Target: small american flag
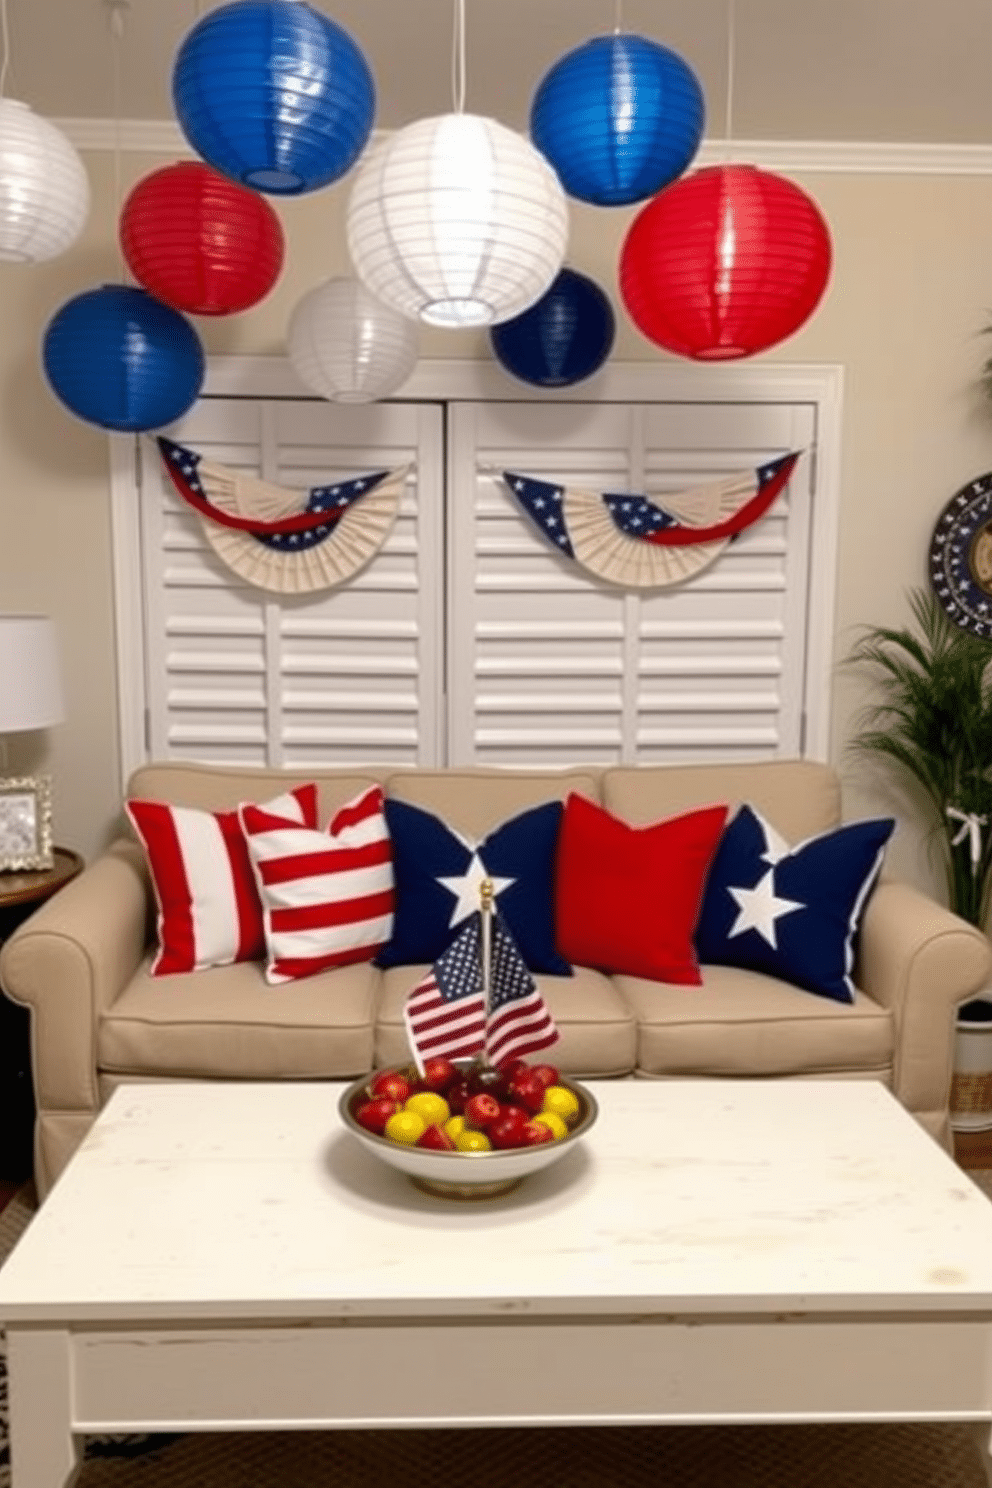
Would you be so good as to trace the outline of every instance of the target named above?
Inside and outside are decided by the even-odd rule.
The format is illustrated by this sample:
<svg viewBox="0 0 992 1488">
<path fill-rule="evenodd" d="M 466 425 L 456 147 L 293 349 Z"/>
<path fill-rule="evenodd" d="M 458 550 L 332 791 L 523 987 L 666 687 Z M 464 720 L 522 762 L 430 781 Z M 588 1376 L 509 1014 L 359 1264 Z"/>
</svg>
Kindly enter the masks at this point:
<svg viewBox="0 0 992 1488">
<path fill-rule="evenodd" d="M 549 1047 L 559 1038 L 558 1030 L 500 914 L 492 911 L 490 957 L 490 1013 L 487 1025 L 482 968 L 482 914 L 476 911 L 450 946 L 440 956 L 427 976 L 410 991 L 403 1014 L 409 1041 L 419 1073 L 423 1072 L 423 1061 L 428 1057 L 471 1058 L 484 1051 L 492 1064 Z"/>
</svg>

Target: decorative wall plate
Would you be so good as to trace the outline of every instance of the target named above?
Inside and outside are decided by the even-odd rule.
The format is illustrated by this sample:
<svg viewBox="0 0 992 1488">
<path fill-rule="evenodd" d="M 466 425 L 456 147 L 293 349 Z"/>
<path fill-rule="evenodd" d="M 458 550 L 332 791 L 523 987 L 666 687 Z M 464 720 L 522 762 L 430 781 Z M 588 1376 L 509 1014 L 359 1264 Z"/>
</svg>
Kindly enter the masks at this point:
<svg viewBox="0 0 992 1488">
<path fill-rule="evenodd" d="M 958 626 L 984 638 L 992 639 L 992 471 L 976 478 L 960 489 L 943 508 L 933 532 L 929 556 L 929 574 L 935 594 L 951 620 Z"/>
</svg>

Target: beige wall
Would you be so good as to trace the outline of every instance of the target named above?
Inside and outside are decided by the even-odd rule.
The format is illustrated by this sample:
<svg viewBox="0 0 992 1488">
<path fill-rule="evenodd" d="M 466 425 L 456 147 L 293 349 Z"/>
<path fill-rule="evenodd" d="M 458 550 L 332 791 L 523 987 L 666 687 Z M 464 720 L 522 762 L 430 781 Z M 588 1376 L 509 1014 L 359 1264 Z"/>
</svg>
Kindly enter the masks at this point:
<svg viewBox="0 0 992 1488">
<path fill-rule="evenodd" d="M 840 364 L 846 369 L 835 655 L 844 655 L 860 622 L 901 623 L 906 617 L 905 589 L 925 581 L 927 548 L 937 512 L 960 485 L 992 467 L 992 408 L 982 404 L 976 380 L 992 341 L 979 335 L 992 304 L 992 178 L 822 174 L 798 179 L 818 200 L 833 230 L 836 265 L 826 299 L 809 325 L 769 356 L 779 361 Z M 87 234 L 69 254 L 47 266 L 0 265 L 0 609 L 50 612 L 58 625 L 67 684 L 67 721 L 46 736 L 27 736 L 13 743 L 7 769 L 51 768 L 55 778 L 56 838 L 92 856 L 111 829 L 119 800 L 107 436 L 66 413 L 46 387 L 38 349 L 47 318 L 72 294 L 121 277 L 115 227 L 122 193 L 162 159 L 94 153 L 86 158 L 95 193 Z M 339 186 L 306 198 L 276 204 L 287 233 L 287 264 L 268 301 L 243 316 L 197 323 L 208 350 L 216 354 L 280 354 L 289 313 L 302 293 L 327 276 L 348 271 L 341 220 L 347 187 Z M 841 674 L 835 684 L 832 756 L 843 770 L 847 814 L 894 809 L 894 795 L 844 751 L 852 716 L 863 696 L 858 680 Z M 629 213 L 574 207 L 570 264 L 592 275 L 616 298 L 613 266 Z M 919 834 L 909 817 L 900 827 L 889 859 L 892 867 L 926 886 L 933 882 Z M 424 357 L 487 356 L 484 334 L 426 332 L 421 345 Z M 661 355 L 619 314 L 616 359 L 653 360 Z"/>
</svg>

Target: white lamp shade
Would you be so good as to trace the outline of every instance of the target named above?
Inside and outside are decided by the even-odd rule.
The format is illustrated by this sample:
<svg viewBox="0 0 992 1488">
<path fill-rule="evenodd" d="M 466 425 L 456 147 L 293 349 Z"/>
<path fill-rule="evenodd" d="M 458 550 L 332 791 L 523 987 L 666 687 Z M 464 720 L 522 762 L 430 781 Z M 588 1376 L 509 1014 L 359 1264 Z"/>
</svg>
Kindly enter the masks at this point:
<svg viewBox="0 0 992 1488">
<path fill-rule="evenodd" d="M 347 243 L 356 272 L 374 296 L 407 316 L 441 327 L 483 326 L 512 318 L 540 299 L 561 269 L 567 245 L 568 213 L 566 197 L 554 170 L 528 140 L 494 120 L 469 114 L 451 114 L 418 121 L 398 131 L 371 152 L 354 181 L 347 214 Z"/>
<path fill-rule="evenodd" d="M 0 734 L 38 729 L 61 722 L 64 715 L 55 631 L 52 621 L 45 617 L 26 615 L 0 615 Z"/>
<path fill-rule="evenodd" d="M 303 383 L 324 398 L 343 403 L 364 403 L 385 397 L 398 389 L 412 372 L 418 358 L 418 336 L 416 323 L 375 298 L 356 278 L 333 278 L 306 293 L 292 311 L 286 344 L 289 361 Z"/>
<path fill-rule="evenodd" d="M 0 261 L 40 262 L 54 258 L 70 247 L 82 231 L 89 210 L 90 192 L 88 176 L 80 158 L 68 139 L 52 124 L 34 113 L 26 104 L 5 98 L 0 101 Z"/>
</svg>

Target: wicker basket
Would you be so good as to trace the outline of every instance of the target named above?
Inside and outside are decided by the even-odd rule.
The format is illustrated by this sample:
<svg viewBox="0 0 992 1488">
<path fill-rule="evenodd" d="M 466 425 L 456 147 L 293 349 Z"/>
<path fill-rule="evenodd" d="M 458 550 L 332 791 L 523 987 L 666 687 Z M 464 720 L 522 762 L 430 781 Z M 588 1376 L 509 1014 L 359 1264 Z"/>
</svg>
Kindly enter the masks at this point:
<svg viewBox="0 0 992 1488">
<path fill-rule="evenodd" d="M 992 1129 L 992 1001 L 980 998 L 966 1004 L 959 1010 L 955 1039 L 955 1058 L 950 1097 L 951 1125 L 957 1131 Z"/>
</svg>

